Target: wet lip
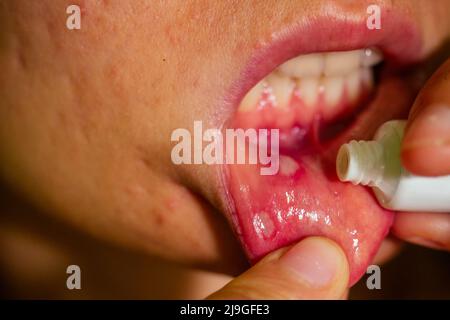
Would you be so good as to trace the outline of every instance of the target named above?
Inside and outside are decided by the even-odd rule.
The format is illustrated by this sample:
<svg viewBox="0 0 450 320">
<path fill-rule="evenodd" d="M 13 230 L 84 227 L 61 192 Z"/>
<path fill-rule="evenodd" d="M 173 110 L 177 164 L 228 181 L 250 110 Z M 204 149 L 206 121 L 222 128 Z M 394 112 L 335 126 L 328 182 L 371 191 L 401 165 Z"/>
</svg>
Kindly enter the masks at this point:
<svg viewBox="0 0 450 320">
<path fill-rule="evenodd" d="M 300 21 L 293 25 L 277 32 L 272 33 L 270 40 L 259 44 L 237 81 L 232 86 L 227 101 L 236 109 L 243 97 L 256 83 L 282 63 L 298 55 L 316 52 L 333 51 L 344 51 L 374 46 L 382 50 L 386 60 L 393 64 L 404 65 L 418 61 L 421 57 L 421 43 L 420 34 L 413 23 L 406 17 L 404 12 L 397 12 L 393 10 L 387 10 L 382 8 L 381 15 L 383 17 L 382 28 L 378 30 L 369 30 L 366 25 L 367 16 L 355 17 L 351 22 L 344 13 L 328 14 L 311 19 Z"/>
<path fill-rule="evenodd" d="M 295 56 L 308 53 L 328 51 L 344 51 L 374 46 L 382 50 L 387 63 L 402 65 L 418 61 L 421 57 L 421 43 L 418 31 L 410 21 L 398 13 L 382 10 L 383 21 L 382 30 L 369 30 L 366 26 L 366 16 L 349 20 L 344 13 L 330 18 L 329 14 L 306 21 L 301 21 L 290 27 L 272 34 L 270 41 L 265 42 L 257 47 L 254 54 L 233 86 L 227 101 L 234 110 L 236 110 L 243 96 L 258 82 L 282 63 Z M 229 179 L 226 168 L 222 172 L 222 179 L 225 186 L 225 196 L 228 215 L 236 229 L 238 236 L 242 236 L 241 223 L 237 220 L 242 220 L 237 213 L 236 202 L 229 187 L 227 180 Z M 351 285 L 361 276 L 362 269 L 352 275 Z M 248 254 L 249 248 L 245 240 L 243 244 Z M 384 219 L 385 226 L 389 218 Z M 369 253 L 372 257 L 374 252 Z"/>
</svg>

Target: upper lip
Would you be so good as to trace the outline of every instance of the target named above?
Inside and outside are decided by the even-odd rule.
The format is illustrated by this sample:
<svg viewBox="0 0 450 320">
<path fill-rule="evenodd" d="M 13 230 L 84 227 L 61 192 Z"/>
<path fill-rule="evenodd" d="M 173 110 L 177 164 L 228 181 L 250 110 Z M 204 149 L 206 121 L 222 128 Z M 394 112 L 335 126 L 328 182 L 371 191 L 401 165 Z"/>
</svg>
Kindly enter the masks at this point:
<svg viewBox="0 0 450 320">
<path fill-rule="evenodd" d="M 302 16 L 297 21 L 281 30 L 271 33 L 268 40 L 264 39 L 256 44 L 256 49 L 243 69 L 241 74 L 233 85 L 226 100 L 235 110 L 243 97 L 256 83 L 282 63 L 298 55 L 316 52 L 333 51 L 343 51 L 369 47 L 378 47 L 389 61 L 402 65 L 416 62 L 422 58 L 422 43 L 420 34 L 413 21 L 406 16 L 404 12 L 392 7 L 381 6 L 381 12 L 382 22 L 381 29 L 369 30 L 366 23 L 368 15 L 363 12 L 359 15 L 346 13 L 343 9 L 333 6 L 333 10 L 327 10 L 327 7 L 320 9 L 317 16 Z"/>
</svg>

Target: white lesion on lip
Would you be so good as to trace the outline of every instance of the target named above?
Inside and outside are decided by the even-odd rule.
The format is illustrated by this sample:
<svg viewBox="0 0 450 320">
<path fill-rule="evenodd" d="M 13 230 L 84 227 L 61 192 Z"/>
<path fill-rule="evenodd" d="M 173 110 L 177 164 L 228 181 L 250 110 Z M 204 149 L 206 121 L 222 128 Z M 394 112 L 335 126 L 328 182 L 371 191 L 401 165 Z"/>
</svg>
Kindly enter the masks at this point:
<svg viewBox="0 0 450 320">
<path fill-rule="evenodd" d="M 294 159 L 288 156 L 282 155 L 280 155 L 280 164 L 279 173 L 284 176 L 292 176 L 296 173 L 300 166 L 299 165 Z"/>
<path fill-rule="evenodd" d="M 258 236 L 259 237 L 266 240 L 271 238 L 274 236 L 275 232 L 275 227 L 274 223 L 272 219 L 268 213 L 264 211 L 262 211 L 254 215 L 253 220 L 253 227 L 255 231 Z"/>
</svg>

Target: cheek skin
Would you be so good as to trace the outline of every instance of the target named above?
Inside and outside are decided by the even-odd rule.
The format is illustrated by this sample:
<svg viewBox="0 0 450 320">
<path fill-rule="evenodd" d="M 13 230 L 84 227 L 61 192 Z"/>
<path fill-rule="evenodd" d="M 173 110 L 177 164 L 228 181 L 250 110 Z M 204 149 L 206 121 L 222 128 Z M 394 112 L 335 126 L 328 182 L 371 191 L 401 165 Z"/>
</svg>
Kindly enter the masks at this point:
<svg viewBox="0 0 450 320">
<path fill-rule="evenodd" d="M 173 44 L 164 43 L 159 36 L 170 21 L 153 21 L 150 17 L 162 15 L 144 1 L 136 4 L 131 8 L 113 2 L 96 4 L 92 2 L 82 3 L 82 29 L 76 32 L 68 31 L 65 27 L 65 3 L 42 2 L 30 4 L 26 1 L 10 1 L 4 9 L 2 16 L 14 11 L 1 38 L 5 40 L 0 61 L 2 68 L 2 93 L 0 137 L 0 177 L 7 185 L 23 195 L 45 212 L 52 212 L 90 232 L 164 257 L 194 265 L 236 273 L 239 263 L 231 267 L 218 263 L 225 257 L 230 261 L 239 261 L 240 252 L 223 217 L 212 213 L 212 207 L 177 182 L 170 160 L 170 134 L 173 127 L 190 127 L 183 124 L 183 116 L 188 113 L 175 106 L 175 99 L 185 94 L 176 90 L 187 87 L 186 91 L 191 91 L 192 86 L 185 86 L 183 81 L 190 82 L 189 67 L 184 72 L 187 78 L 179 77 L 181 65 Z M 166 67 L 170 60 L 175 63 L 174 70 Z"/>
</svg>

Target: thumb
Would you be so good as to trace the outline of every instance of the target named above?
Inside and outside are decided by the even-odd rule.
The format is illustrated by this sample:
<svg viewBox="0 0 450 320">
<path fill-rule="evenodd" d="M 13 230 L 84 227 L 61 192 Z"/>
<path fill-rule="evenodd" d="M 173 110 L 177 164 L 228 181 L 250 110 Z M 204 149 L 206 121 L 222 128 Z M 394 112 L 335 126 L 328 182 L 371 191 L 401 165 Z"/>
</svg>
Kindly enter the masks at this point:
<svg viewBox="0 0 450 320">
<path fill-rule="evenodd" d="M 349 269 L 345 254 L 339 246 L 330 240 L 318 237 L 310 237 L 288 248 L 280 249 L 270 254 L 244 273 L 230 282 L 223 288 L 209 297 L 209 299 L 338 299 L 343 298 L 346 294 L 349 278 Z"/>
<path fill-rule="evenodd" d="M 450 174 L 450 58 L 438 70 L 424 86 L 414 104 L 411 112 L 402 146 L 402 160 L 405 167 L 414 173 L 421 175 L 443 175 Z"/>
</svg>

